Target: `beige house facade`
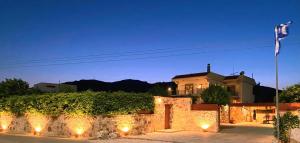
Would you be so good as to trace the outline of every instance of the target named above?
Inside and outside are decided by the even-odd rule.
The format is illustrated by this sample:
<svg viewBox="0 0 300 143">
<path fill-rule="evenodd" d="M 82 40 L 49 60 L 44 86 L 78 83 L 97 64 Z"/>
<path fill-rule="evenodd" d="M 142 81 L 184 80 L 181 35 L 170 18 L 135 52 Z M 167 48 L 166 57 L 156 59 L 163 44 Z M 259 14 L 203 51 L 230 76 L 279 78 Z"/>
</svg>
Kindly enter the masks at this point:
<svg viewBox="0 0 300 143">
<path fill-rule="evenodd" d="M 209 85 L 218 85 L 223 86 L 229 90 L 232 94 L 232 103 L 253 103 L 254 101 L 253 88 L 254 87 L 256 83 L 254 79 L 246 76 L 245 77 L 244 72 L 241 72 L 240 75 L 226 76 L 221 75 L 210 71 L 210 64 L 207 65 L 207 70 L 206 72 L 187 74 L 182 75 L 178 75 L 172 78 L 172 81 L 176 83 L 177 85 L 176 94 L 178 95 L 187 96 L 185 95 L 201 94 L 201 93 L 204 89 L 209 87 Z"/>
</svg>

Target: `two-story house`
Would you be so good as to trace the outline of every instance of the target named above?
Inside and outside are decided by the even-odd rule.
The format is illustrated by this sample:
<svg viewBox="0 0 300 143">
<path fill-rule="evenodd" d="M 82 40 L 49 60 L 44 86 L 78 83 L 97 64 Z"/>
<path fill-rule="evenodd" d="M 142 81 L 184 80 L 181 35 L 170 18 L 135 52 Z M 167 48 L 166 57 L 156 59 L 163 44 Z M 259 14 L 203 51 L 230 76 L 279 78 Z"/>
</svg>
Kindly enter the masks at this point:
<svg viewBox="0 0 300 143">
<path fill-rule="evenodd" d="M 226 87 L 232 94 L 232 102 L 235 103 L 253 103 L 254 101 L 253 88 L 256 84 L 254 79 L 246 76 L 245 77 L 244 72 L 241 72 L 240 75 L 226 76 L 221 75 L 213 72 L 211 72 L 211 68 L 209 63 L 207 66 L 207 70 L 206 72 L 187 74 L 182 75 L 178 75 L 172 78 L 172 81 L 176 83 L 177 85 L 177 95 L 183 95 L 181 96 L 196 94 L 201 94 L 201 92 L 211 84 L 215 84 Z"/>
</svg>

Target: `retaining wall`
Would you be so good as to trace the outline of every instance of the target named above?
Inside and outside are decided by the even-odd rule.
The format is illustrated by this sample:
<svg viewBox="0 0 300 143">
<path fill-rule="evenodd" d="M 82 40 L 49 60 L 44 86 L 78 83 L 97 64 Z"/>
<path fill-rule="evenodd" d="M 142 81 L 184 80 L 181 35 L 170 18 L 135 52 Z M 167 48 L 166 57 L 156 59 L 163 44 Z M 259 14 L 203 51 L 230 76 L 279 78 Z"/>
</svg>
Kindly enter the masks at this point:
<svg viewBox="0 0 300 143">
<path fill-rule="evenodd" d="M 159 125 L 160 123 L 159 128 L 157 126 L 156 129 L 164 129 L 165 111 L 165 105 L 167 104 L 172 105 L 171 112 L 171 129 L 176 130 L 199 131 L 219 132 L 219 115 L 218 106 L 214 104 L 192 104 L 192 102 L 191 98 L 183 97 L 155 97 L 155 114 L 157 114 L 160 120 Z"/>
<path fill-rule="evenodd" d="M 192 105 L 192 100 L 188 97 L 167 97 L 155 96 L 154 98 L 155 106 L 153 114 L 115 115 L 117 116 L 68 116 L 62 115 L 58 117 L 49 117 L 38 114 L 28 114 L 18 117 L 13 116 L 8 113 L 1 112 L 0 117 L 0 122 L 1 126 L 0 131 L 15 134 L 23 134 L 45 136 L 51 136 L 73 138 L 77 137 L 84 138 L 99 138 L 103 139 L 108 138 L 114 138 L 119 136 L 144 134 L 146 133 L 163 130 L 165 129 L 165 104 L 171 105 L 170 116 L 170 128 L 173 130 L 185 130 L 217 132 L 219 131 L 219 115 L 218 106 L 201 104 L 197 105 Z"/>
<path fill-rule="evenodd" d="M 128 115 L 106 116 L 99 116 L 89 117 L 91 116 L 83 117 L 69 117 L 62 115 L 56 118 L 48 117 L 36 117 L 32 118 L 28 115 L 19 117 L 13 117 L 11 123 L 7 127 L 5 132 L 13 134 L 25 134 L 30 135 L 51 136 L 72 138 L 76 137 L 91 138 L 114 138 L 125 134 L 129 134 L 134 135 L 143 134 L 154 131 L 153 122 L 152 124 L 153 114 L 146 114 L 142 115 L 140 114 L 138 115 Z M 4 117 L 0 117 L 2 119 Z"/>
</svg>

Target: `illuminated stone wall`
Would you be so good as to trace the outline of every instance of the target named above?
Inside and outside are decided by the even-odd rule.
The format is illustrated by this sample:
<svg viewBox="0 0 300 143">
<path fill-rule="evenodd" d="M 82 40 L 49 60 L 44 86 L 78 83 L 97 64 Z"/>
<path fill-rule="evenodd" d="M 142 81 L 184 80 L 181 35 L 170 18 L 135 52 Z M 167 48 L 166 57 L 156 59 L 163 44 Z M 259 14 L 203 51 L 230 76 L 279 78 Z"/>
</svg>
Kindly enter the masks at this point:
<svg viewBox="0 0 300 143">
<path fill-rule="evenodd" d="M 84 116 L 72 117 L 60 116 L 56 118 L 44 117 L 29 118 L 28 116 L 14 117 L 11 122 L 7 127 L 7 128 L 4 132 L 30 135 L 51 136 L 73 138 L 79 137 L 80 138 L 102 138 L 100 139 L 113 138 L 125 135 L 134 135 L 143 134 L 155 131 L 152 123 L 153 115 L 151 114 L 140 114 L 138 115 L 128 115 L 106 116 L 95 116 L 97 117 Z M 1 116 L 0 119 L 4 121 L 4 116 Z"/>
<path fill-rule="evenodd" d="M 229 123 L 229 106 L 228 105 L 226 106 L 221 106 L 220 109 L 220 122 L 223 123 Z"/>
<path fill-rule="evenodd" d="M 193 110 L 192 112 L 191 110 L 191 115 L 189 120 L 191 121 L 187 122 L 186 126 L 188 129 L 186 130 L 200 131 L 217 132 L 219 131 L 219 124 L 218 111 L 201 111 Z"/>
<path fill-rule="evenodd" d="M 268 119 L 270 124 L 271 123 L 273 122 L 271 121 L 275 115 L 274 111 L 273 113 L 260 112 L 258 111 L 274 110 L 275 112 L 275 107 L 267 106 L 230 106 L 230 109 L 227 111 L 230 112 L 230 122 L 233 123 L 250 122 L 263 123 L 267 122 Z M 228 118 L 228 116 L 222 116 L 222 113 L 221 115 L 221 119 L 222 123 L 228 123 L 222 121 L 228 121 L 225 119 L 222 118 Z M 254 119 L 254 110 L 256 110 L 256 116 Z"/>
<path fill-rule="evenodd" d="M 217 111 L 194 110 L 191 110 L 192 101 L 191 98 L 183 97 L 161 97 L 157 96 L 156 98 L 155 96 L 155 110 L 154 119 L 153 121 L 155 125 L 155 130 L 162 130 L 164 129 L 165 121 L 165 105 L 168 104 L 172 105 L 171 112 L 171 129 L 174 130 L 180 130 L 201 131 L 218 132 L 219 130 L 219 112 Z"/>
<path fill-rule="evenodd" d="M 101 139 L 114 138 L 127 135 L 137 135 L 166 129 L 165 128 L 165 105 L 167 104 L 171 105 L 170 124 L 172 130 L 191 130 L 215 132 L 219 131 L 219 115 L 217 110 L 191 110 L 192 103 L 191 98 L 185 97 L 162 97 L 154 96 L 155 103 L 154 114 L 140 114 L 126 115 L 104 116 L 92 116 L 78 115 L 66 116 L 62 115 L 58 117 L 50 117 L 44 116 L 38 113 L 29 113 L 24 116 L 19 117 L 15 117 L 11 114 L 5 113 L 0 114 L 1 127 L 3 132 L 23 134 L 45 136 L 51 136 L 73 138 L 99 138 Z"/>
</svg>

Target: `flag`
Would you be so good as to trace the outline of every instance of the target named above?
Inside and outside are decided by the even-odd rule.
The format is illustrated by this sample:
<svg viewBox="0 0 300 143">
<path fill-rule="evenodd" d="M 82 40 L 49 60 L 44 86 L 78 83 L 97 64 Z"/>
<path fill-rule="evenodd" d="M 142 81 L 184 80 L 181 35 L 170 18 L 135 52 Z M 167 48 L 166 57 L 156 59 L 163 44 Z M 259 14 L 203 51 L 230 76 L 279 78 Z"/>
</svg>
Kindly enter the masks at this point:
<svg viewBox="0 0 300 143">
<path fill-rule="evenodd" d="M 293 22 L 290 21 L 285 24 L 281 24 L 277 26 L 275 26 L 275 55 L 276 57 L 279 53 L 280 47 L 280 41 L 284 39 L 284 38 L 288 36 L 289 32 L 289 28 L 288 30 L 290 24 Z"/>
</svg>

